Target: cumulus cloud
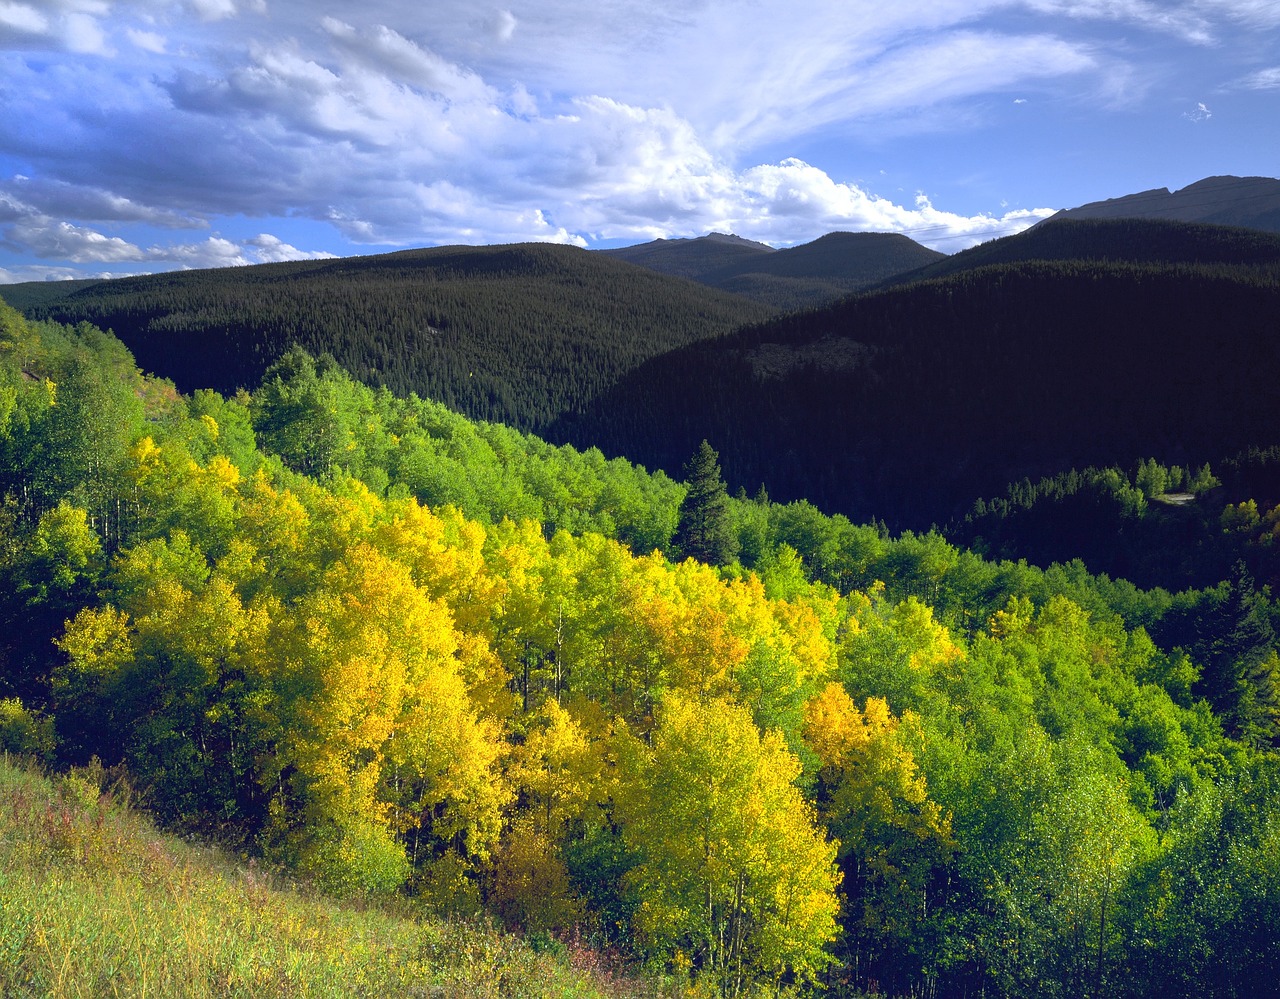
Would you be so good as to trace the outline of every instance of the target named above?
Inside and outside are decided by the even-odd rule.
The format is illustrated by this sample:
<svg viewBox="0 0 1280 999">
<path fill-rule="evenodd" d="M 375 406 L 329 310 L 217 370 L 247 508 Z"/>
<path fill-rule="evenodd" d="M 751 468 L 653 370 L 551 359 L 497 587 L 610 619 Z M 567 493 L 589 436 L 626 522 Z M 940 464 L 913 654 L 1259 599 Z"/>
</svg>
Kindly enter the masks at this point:
<svg viewBox="0 0 1280 999">
<path fill-rule="evenodd" d="M 1197 123 L 1205 121 L 1212 117 L 1212 113 L 1205 103 L 1198 102 L 1195 108 L 1183 113 L 1182 117 L 1192 122 Z"/>
<path fill-rule="evenodd" d="M 237 12 L 235 0 L 189 0 L 190 7 L 199 18 L 205 22 L 216 21 L 235 16 Z"/>
<path fill-rule="evenodd" d="M 488 24 L 489 30 L 494 40 L 505 43 L 510 41 L 513 37 L 519 21 L 510 10 L 503 9 L 495 12 L 489 20 Z"/>
<path fill-rule="evenodd" d="M 49 18 L 28 3 L 4 2 L 0 4 L 0 30 L 16 36 L 41 36 L 49 31 L 50 23 Z"/>
<path fill-rule="evenodd" d="M 240 245 L 224 238 L 213 236 L 201 242 L 150 247 L 145 257 L 150 261 L 187 268 L 202 268 L 242 266 L 255 262 Z"/>
<path fill-rule="evenodd" d="M 777 164 L 757 166 L 741 173 L 736 187 L 738 216 L 722 220 L 733 231 L 756 240 L 782 245 L 806 241 L 833 230 L 892 232 L 906 233 L 925 245 L 943 245 L 950 250 L 1022 229 L 1053 213 L 1051 209 L 1019 210 L 999 216 L 981 215 L 968 217 L 936 209 L 926 195 L 918 194 L 911 208 L 871 193 L 857 185 L 835 181 L 826 172 L 793 157 Z"/>
<path fill-rule="evenodd" d="M 28 264 L 0 269 L 0 283 L 88 276 L 115 276 L 181 268 L 232 266 L 277 261 L 332 258 L 333 253 L 300 249 L 267 232 L 237 243 L 217 235 L 195 242 L 156 243 L 144 249 L 135 242 L 53 217 L 0 187 L 0 241 L 14 251 L 45 260 L 62 261 L 60 265 Z M 163 213 L 141 210 L 98 192 L 73 192 L 71 196 L 54 186 L 53 199 L 65 207 L 77 198 L 110 218 L 153 223 L 170 219 Z M 40 197 L 49 193 L 49 184 L 22 188 L 22 193 Z M 91 272 L 65 265 L 103 265 L 111 269 Z M 16 185 L 22 186 L 27 178 L 17 178 Z M 139 265 L 123 269 L 119 265 Z"/>
<path fill-rule="evenodd" d="M 204 226 L 204 222 L 187 214 L 136 203 L 130 199 L 100 188 L 47 179 L 35 179 L 18 174 L 8 184 L 0 183 L 0 206 L 6 202 L 19 208 L 22 215 L 40 215 L 70 217 L 97 222 L 139 222 L 167 228 L 198 228 Z"/>
<path fill-rule="evenodd" d="M 283 241 L 271 234 L 264 233 L 245 241 L 246 246 L 253 246 L 257 262 L 264 263 L 322 259 L 333 259 L 335 255 L 326 251 L 304 251 Z"/>
<path fill-rule="evenodd" d="M 331 17 L 325 17 L 320 24 L 336 43 L 340 53 L 348 58 L 348 65 L 379 77 L 386 77 L 433 94 L 439 94 L 452 100 L 475 101 L 492 101 L 494 94 L 476 74 L 419 45 L 385 25 L 375 25 L 365 30 L 359 30 L 350 25 Z"/>
<path fill-rule="evenodd" d="M 83 54 L 110 54 L 111 50 L 100 21 L 111 9 L 106 0 L 42 0 L 35 4 L 19 0 L 0 0 L 0 48 L 35 48 Z"/>
<path fill-rule="evenodd" d="M 112 272 L 90 273 L 78 268 L 37 264 L 11 267 L 0 267 L 0 285 L 24 282 L 73 280 L 94 277 L 105 277 L 120 276 Z"/>
<path fill-rule="evenodd" d="M 8 238 L 38 257 L 67 260 L 76 263 L 113 263 L 142 260 L 146 256 L 140 248 L 119 237 L 108 236 L 89 228 L 39 216 L 28 216 L 14 223 L 8 233 Z"/>
</svg>

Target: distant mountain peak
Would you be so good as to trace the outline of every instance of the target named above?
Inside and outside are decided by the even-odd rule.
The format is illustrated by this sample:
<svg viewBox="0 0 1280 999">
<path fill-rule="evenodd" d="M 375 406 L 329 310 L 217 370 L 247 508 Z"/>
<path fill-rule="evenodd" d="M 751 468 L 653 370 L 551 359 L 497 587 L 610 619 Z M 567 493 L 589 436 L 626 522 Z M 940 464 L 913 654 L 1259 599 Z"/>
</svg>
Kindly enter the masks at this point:
<svg viewBox="0 0 1280 999">
<path fill-rule="evenodd" d="M 708 241 L 743 246 L 772 252 L 775 248 L 766 244 L 744 238 L 731 233 L 722 233 L 717 230 L 697 238 Z"/>
<path fill-rule="evenodd" d="M 806 243 L 780 250 L 733 234 L 715 231 L 697 238 L 660 240 L 628 247 L 596 251 L 638 265 L 696 281 L 751 298 L 783 310 L 812 307 L 871 286 L 900 273 L 914 270 L 944 256 L 900 234 L 833 232 Z"/>
<path fill-rule="evenodd" d="M 1176 191 L 1161 188 L 1091 203 L 1057 213 L 1052 219 L 1149 218 L 1231 225 L 1280 233 L 1280 180 L 1266 177 L 1240 177 L 1225 175 L 1205 178 Z"/>
</svg>

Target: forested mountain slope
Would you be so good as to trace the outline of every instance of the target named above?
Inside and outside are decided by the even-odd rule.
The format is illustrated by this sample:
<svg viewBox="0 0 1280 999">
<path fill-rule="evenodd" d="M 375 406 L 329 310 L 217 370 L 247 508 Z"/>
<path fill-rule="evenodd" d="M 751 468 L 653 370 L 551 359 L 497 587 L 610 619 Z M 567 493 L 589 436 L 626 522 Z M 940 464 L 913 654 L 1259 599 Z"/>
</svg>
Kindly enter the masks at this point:
<svg viewBox="0 0 1280 999">
<path fill-rule="evenodd" d="M 96 283 L 50 301 L 47 285 L 33 293 L 18 285 L 5 291 L 31 315 L 66 322 L 87 321 L 116 333 L 145 369 L 173 379 L 181 389 L 214 388 L 224 392 L 256 385 L 266 368 L 296 342 L 315 354 L 327 352 L 365 381 L 437 399 L 474 416 L 532 429 L 583 404 L 641 361 L 660 353 L 768 316 L 771 310 L 751 301 L 574 248 L 539 243 L 498 247 L 446 247 L 366 257 L 174 273 Z"/>
<path fill-rule="evenodd" d="M 597 401 L 584 417 L 563 419 L 550 436 L 629 455 L 649 465 L 674 470 L 704 437 L 719 449 L 730 484 L 753 490 L 763 482 L 774 498 L 804 498 L 859 519 L 882 517 L 892 525 L 924 527 L 960 516 L 977 496 L 1000 496 L 1008 483 L 1094 465 L 1129 465 L 1143 456 L 1180 464 L 1225 458 L 1253 445 L 1271 445 L 1280 428 L 1280 343 L 1274 318 L 1280 311 L 1280 269 L 1274 264 L 1170 264 L 1067 260 L 979 267 L 953 276 L 851 298 L 823 310 L 786 317 L 650 361 Z"/>
<path fill-rule="evenodd" d="M 1280 261 L 1280 234 L 1228 226 L 1155 219 L 1122 218 L 1114 219 L 1077 219 L 1061 213 L 1021 233 L 984 243 L 883 282 L 886 287 L 955 274 L 985 266 L 1019 263 L 1034 260 L 1084 260 L 1160 264 L 1193 264 L 1264 265 Z"/>
<path fill-rule="evenodd" d="M 943 254 L 929 249 L 900 234 L 833 232 L 806 244 L 780 250 L 719 233 L 691 240 L 664 240 L 601 252 L 653 269 L 690 278 L 713 287 L 737 293 L 787 312 L 821 305 L 943 258 Z"/>
<path fill-rule="evenodd" d="M 461 417 L 431 403 L 361 386 L 333 365 L 291 350 L 251 395 L 183 394 L 139 372 L 120 343 L 97 329 L 28 322 L 0 304 L 0 743 L 54 765 L 121 766 L 165 825 L 234 841 L 243 852 L 342 896 L 396 897 L 426 913 L 494 918 L 551 948 L 608 947 L 646 969 L 658 994 L 793 995 L 1226 996 L 1262 994 L 1280 971 L 1278 837 L 1280 698 L 1275 605 L 1243 573 L 1211 590 L 1173 595 L 1090 577 L 1075 565 L 1048 570 L 986 562 L 932 535 L 892 538 L 805 505 L 725 498 L 713 449 L 700 447 L 687 485 Z M 59 792 L 104 816 L 98 825 L 27 790 L 13 807 L 42 829 L 49 869 L 130 870 L 137 854 L 101 849 L 116 827 L 82 770 Z M 22 973 L 74 966 L 106 937 L 94 926 L 69 942 L 0 905 L 0 927 Z M 697 516 L 729 516 L 740 557 L 674 561 Z M 642 527 L 664 548 L 645 552 L 614 537 Z"/>
</svg>

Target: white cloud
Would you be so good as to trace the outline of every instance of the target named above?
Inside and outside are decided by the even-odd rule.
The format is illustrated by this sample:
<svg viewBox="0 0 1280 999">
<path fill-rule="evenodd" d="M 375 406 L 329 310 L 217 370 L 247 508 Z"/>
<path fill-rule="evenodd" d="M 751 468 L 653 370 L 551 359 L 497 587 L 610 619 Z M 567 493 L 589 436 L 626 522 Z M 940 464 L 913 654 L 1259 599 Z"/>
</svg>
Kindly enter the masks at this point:
<svg viewBox="0 0 1280 999">
<path fill-rule="evenodd" d="M 1183 113 L 1182 117 L 1190 121 L 1197 123 L 1205 121 L 1212 117 L 1212 113 L 1208 107 L 1202 102 L 1198 102 L 1195 108 L 1189 111 Z"/>
<path fill-rule="evenodd" d="M 504 43 L 511 41 L 518 24 L 518 20 L 510 10 L 503 9 L 495 12 L 489 21 L 489 29 L 492 36 L 496 41 Z"/>
<path fill-rule="evenodd" d="M 1240 81 L 1240 85 L 1247 89 L 1264 90 L 1280 88 L 1280 67 L 1273 67 L 1257 71 Z"/>
<path fill-rule="evenodd" d="M 31 215 L 13 224 L 8 234 L 10 240 L 24 247 L 38 257 L 67 260 L 76 263 L 113 263 L 142 260 L 146 257 L 140 248 L 119 237 L 112 237 L 88 228 L 61 221 Z"/>
<path fill-rule="evenodd" d="M 126 36 L 135 47 L 156 54 L 164 54 L 166 50 L 166 39 L 161 35 L 155 32 L 135 29 L 130 27 L 125 30 Z"/>
<path fill-rule="evenodd" d="M 917 195 L 912 208 L 875 195 L 854 184 L 837 182 L 823 171 L 795 158 L 773 165 L 762 165 L 743 172 L 735 188 L 739 216 L 723 220 L 736 234 L 777 245 L 807 241 L 833 230 L 892 232 L 905 233 L 927 245 L 941 244 L 949 251 L 990 237 L 1018 231 L 1053 213 L 1053 209 L 1019 210 L 999 216 L 981 215 L 968 217 L 936 209 L 924 194 Z"/>
<path fill-rule="evenodd" d="M 1280 25 L 1280 5 L 1273 0 L 1199 0 L 1193 6 L 1205 12 L 1206 16 L 1219 15 L 1255 27 L 1265 28 Z"/>
<path fill-rule="evenodd" d="M 253 247 L 257 262 L 262 263 L 302 260 L 331 259 L 336 255 L 325 251 L 304 251 L 284 242 L 274 235 L 264 233 L 245 241 L 245 245 Z"/>
<path fill-rule="evenodd" d="M 24 282 L 62 281 L 89 278 L 107 278 L 125 276 L 132 276 L 114 269 L 110 271 L 90 271 L 80 268 L 57 265 L 34 264 L 9 267 L 0 267 L 0 285 Z M 3 290 L 0 288 L 0 298 L 3 298 Z"/>
<path fill-rule="evenodd" d="M 981 147 L 1005 116 L 998 108 L 1035 99 L 1037 123 L 1064 108 L 1093 116 L 1142 103 L 1181 52 L 1227 52 L 1228 29 L 1280 20 L 1279 5 L 1253 0 L 908 0 L 872 6 L 829 0 L 790 4 L 711 0 L 498 0 L 501 6 L 443 0 L 427 5 L 400 0 L 318 5 L 311 1 L 197 0 L 0 0 L 0 64 L 7 88 L 24 96 L 0 117 L 0 158 L 36 180 L 0 186 L 0 219 L 5 219 L 4 189 L 23 207 L 8 222 L 10 243 L 30 235 L 29 254 L 53 246 L 167 266 L 274 259 L 307 252 L 266 234 L 241 244 L 220 238 L 168 247 L 130 226 L 201 228 L 223 216 L 323 219 L 354 241 L 375 244 L 695 235 L 718 227 L 784 245 L 836 228 L 883 229 L 960 242 L 1025 224 L 1039 215 L 950 214 L 923 202 L 898 205 L 840 177 L 875 174 L 881 150 L 903 135 L 962 137 Z M 825 149 L 854 145 L 865 159 L 855 168 L 823 158 Z M 1268 69 L 1237 83 L 1257 90 L 1280 86 L 1280 69 Z M 71 48 L 110 55 L 113 42 L 125 55 L 100 59 L 56 57 Z M 56 54 L 29 61 L 20 53 L 35 47 Z M 1186 117 L 1204 121 L 1211 113 L 1203 104 Z M 1240 67 L 1215 79 L 1239 79 Z"/>
<path fill-rule="evenodd" d="M 106 42 L 106 36 L 96 18 L 90 15 L 81 13 L 73 13 L 65 17 L 63 35 L 69 51 L 82 54 L 113 54 Z"/>
<path fill-rule="evenodd" d="M 62 216 L 97 222 L 139 222 L 167 228 L 200 228 L 206 224 L 189 215 L 140 204 L 100 188 L 18 176 L 9 184 L 0 183 L 0 205 L 7 200 L 10 205 L 21 206 L 21 216 Z"/>
<path fill-rule="evenodd" d="M 0 47 L 37 48 L 81 54 L 111 54 L 100 21 L 111 10 L 106 0 L 41 0 L 35 5 L 19 0 L 0 0 Z"/>
<path fill-rule="evenodd" d="M 132 268 L 131 273 L 182 268 L 244 265 L 251 263 L 332 258 L 328 251 L 304 251 L 266 232 L 238 244 L 217 235 L 194 243 L 156 244 L 144 249 L 123 238 L 53 218 L 0 187 L 0 225 L 4 225 L 3 242 L 35 257 L 78 264 L 100 264 L 113 266 L 104 276 L 121 276 L 117 265 L 124 263 L 147 264 L 142 268 Z M 66 205 L 78 199 L 84 204 L 105 207 L 111 218 L 133 221 L 169 221 L 163 213 L 141 210 L 95 191 L 69 191 L 53 187 L 51 196 Z M 25 265 L 0 271 L 0 283 L 87 275 L 64 266 Z M 44 196 L 51 194 L 48 185 L 27 186 L 26 178 L 18 178 L 14 184 L 25 194 Z"/>
<path fill-rule="evenodd" d="M 235 16 L 237 12 L 235 0 L 189 0 L 191 8 L 201 20 L 208 22 L 221 20 Z"/>
<path fill-rule="evenodd" d="M 473 101 L 492 101 L 493 93 L 477 75 L 419 45 L 385 25 L 376 25 L 362 31 L 332 17 L 324 17 L 321 22 L 323 28 L 338 45 L 340 52 L 350 60 L 349 65 L 359 67 L 365 72 L 454 100 Z"/>
<path fill-rule="evenodd" d="M 42 35 L 48 32 L 51 23 L 47 17 L 29 4 L 9 1 L 0 3 L 0 31 L 32 35 Z"/>
<path fill-rule="evenodd" d="M 177 265 L 183 268 L 205 268 L 249 265 L 253 261 L 240 245 L 221 237 L 211 237 L 199 243 L 152 246 L 145 255 L 148 261 Z"/>
<path fill-rule="evenodd" d="M 1154 3 L 1143 0 L 1026 0 L 1026 6 L 1035 11 L 1069 17 L 1077 20 L 1126 21 L 1152 29 L 1173 33 L 1197 44 L 1208 44 L 1214 40 L 1213 23 L 1199 10 L 1214 4 L 1201 1 L 1189 3 L 1166 2 Z M 1233 0 L 1227 0 L 1223 6 L 1229 5 Z"/>
</svg>

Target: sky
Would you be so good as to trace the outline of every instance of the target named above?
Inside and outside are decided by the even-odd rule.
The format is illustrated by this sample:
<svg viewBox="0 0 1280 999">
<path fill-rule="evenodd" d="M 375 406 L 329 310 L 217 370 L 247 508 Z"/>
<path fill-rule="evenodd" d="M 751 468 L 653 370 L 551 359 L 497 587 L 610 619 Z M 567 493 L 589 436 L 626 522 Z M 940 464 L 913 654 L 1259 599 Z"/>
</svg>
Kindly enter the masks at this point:
<svg viewBox="0 0 1280 999">
<path fill-rule="evenodd" d="M 1275 176 L 1280 172 L 1280 0 L 497 0 L 0 0 L 0 283 L 106 276 L 382 252 L 414 246 L 553 241 L 597 248 L 721 231 L 783 247 L 839 231 L 900 231 L 945 253 L 1020 230 L 1058 209 L 1218 175 Z"/>
</svg>

